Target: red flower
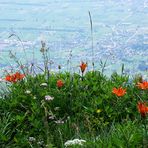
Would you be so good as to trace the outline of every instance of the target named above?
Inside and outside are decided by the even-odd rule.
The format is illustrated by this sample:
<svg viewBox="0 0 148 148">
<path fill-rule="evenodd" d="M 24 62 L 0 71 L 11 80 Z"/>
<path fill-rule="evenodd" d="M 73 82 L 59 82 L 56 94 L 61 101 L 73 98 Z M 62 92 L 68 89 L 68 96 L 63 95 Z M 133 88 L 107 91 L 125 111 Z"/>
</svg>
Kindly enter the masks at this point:
<svg viewBox="0 0 148 148">
<path fill-rule="evenodd" d="M 139 88 L 144 90 L 148 89 L 148 82 L 146 81 L 142 81 L 144 82 L 139 82 L 137 85 Z"/>
<path fill-rule="evenodd" d="M 57 87 L 59 88 L 63 87 L 64 83 L 62 80 L 58 80 L 57 83 Z"/>
<path fill-rule="evenodd" d="M 13 83 L 17 82 L 18 80 L 22 80 L 25 76 L 25 75 L 18 72 L 16 72 L 16 73 L 11 75 L 7 75 L 5 78 L 5 80 Z"/>
<path fill-rule="evenodd" d="M 15 83 L 17 81 L 15 76 L 13 75 L 7 75 L 5 78 L 5 80 L 10 82 Z"/>
<path fill-rule="evenodd" d="M 22 80 L 25 76 L 25 75 L 18 72 L 17 72 L 14 74 L 17 80 Z"/>
<path fill-rule="evenodd" d="M 81 62 L 80 68 L 82 73 L 84 73 L 85 70 L 87 66 L 87 63 Z"/>
<path fill-rule="evenodd" d="M 126 92 L 126 89 L 124 89 L 121 87 L 119 88 L 113 88 L 112 93 L 113 93 L 119 97 L 124 96 Z"/>
<path fill-rule="evenodd" d="M 137 109 L 138 107 L 138 110 L 142 117 L 145 117 L 146 115 L 147 112 L 148 114 L 148 106 L 147 108 L 146 103 L 138 102 Z"/>
</svg>

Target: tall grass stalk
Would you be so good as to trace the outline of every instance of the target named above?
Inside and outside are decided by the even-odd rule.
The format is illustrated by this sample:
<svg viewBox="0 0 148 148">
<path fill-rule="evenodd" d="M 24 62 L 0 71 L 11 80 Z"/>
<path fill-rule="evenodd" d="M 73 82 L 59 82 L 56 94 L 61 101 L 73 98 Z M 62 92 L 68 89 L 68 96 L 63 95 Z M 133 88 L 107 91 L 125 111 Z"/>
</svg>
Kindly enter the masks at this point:
<svg viewBox="0 0 148 148">
<path fill-rule="evenodd" d="M 91 42 L 92 56 L 92 60 L 93 72 L 94 70 L 94 44 L 93 31 L 93 24 L 91 15 L 90 11 L 88 11 L 89 15 L 90 24 L 91 32 Z"/>
<path fill-rule="evenodd" d="M 19 36 L 13 33 L 7 38 L 16 37 L 17 38 L 21 45 L 24 53 L 24 55 L 26 59 L 26 60 L 28 64 L 28 60 L 25 48 L 21 39 Z"/>
</svg>

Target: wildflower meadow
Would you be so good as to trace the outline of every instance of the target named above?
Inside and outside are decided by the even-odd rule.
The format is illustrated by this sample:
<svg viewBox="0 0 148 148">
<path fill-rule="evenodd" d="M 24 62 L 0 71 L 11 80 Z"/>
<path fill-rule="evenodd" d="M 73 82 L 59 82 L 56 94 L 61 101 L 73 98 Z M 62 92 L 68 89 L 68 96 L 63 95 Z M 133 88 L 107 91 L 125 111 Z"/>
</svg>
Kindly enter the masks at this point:
<svg viewBox="0 0 148 148">
<path fill-rule="evenodd" d="M 0 148 L 148 148 L 148 18 L 148 0 L 0 0 L 1 23 L 0 26 Z"/>
<path fill-rule="evenodd" d="M 79 147 L 89 148 L 144 148 L 148 147 L 148 116 L 147 118 L 148 110 L 148 105 L 147 101 L 148 97 L 148 81 L 143 79 L 142 76 L 136 76 L 132 78 L 124 73 L 118 74 L 115 72 L 109 77 L 103 74 L 102 70 L 88 70 L 89 65 L 91 68 L 91 63 L 87 63 L 87 61 L 80 61 L 78 67 L 79 73 L 72 73 L 69 71 L 60 71 L 61 66 L 58 66 L 59 71 L 54 73 L 49 68 L 46 56 L 46 51 L 42 43 L 41 53 L 43 54 L 44 62 L 44 68 L 42 73 L 31 73 L 31 69 L 26 68 L 11 72 L 4 74 L 1 80 L 6 86 L 1 94 L 0 105 L 0 110 L 1 114 L 0 119 L 0 146 L 3 148 L 41 148 L 39 147 L 48 148 L 81 148 Z"/>
</svg>

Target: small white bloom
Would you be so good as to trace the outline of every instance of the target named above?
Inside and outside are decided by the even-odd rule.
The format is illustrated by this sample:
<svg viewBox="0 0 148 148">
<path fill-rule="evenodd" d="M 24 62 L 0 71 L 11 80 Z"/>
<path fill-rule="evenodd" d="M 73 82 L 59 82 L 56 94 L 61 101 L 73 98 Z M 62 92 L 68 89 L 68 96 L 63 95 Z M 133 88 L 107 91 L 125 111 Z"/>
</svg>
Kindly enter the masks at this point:
<svg viewBox="0 0 148 148">
<path fill-rule="evenodd" d="M 56 116 L 50 115 L 48 118 L 48 119 L 53 120 L 55 117 Z"/>
<path fill-rule="evenodd" d="M 32 142 L 36 141 L 37 140 L 33 137 L 29 137 L 29 141 Z"/>
<path fill-rule="evenodd" d="M 41 83 L 40 86 L 46 87 L 47 85 L 47 83 Z"/>
<path fill-rule="evenodd" d="M 30 94 L 32 92 L 30 90 L 26 90 L 25 93 L 26 94 Z"/>
<path fill-rule="evenodd" d="M 64 121 L 60 120 L 54 121 L 56 124 L 64 124 Z"/>
<path fill-rule="evenodd" d="M 60 110 L 60 107 L 55 107 L 54 110 L 56 111 Z"/>
<path fill-rule="evenodd" d="M 76 145 L 84 145 L 82 144 L 86 142 L 87 141 L 80 139 L 72 139 L 74 140 L 70 140 L 66 141 L 64 145 L 67 147 L 67 146 Z"/>
<path fill-rule="evenodd" d="M 44 142 L 42 141 L 37 142 L 38 145 L 43 145 Z"/>
<path fill-rule="evenodd" d="M 46 95 L 45 98 L 45 100 L 50 101 L 54 99 L 55 98 L 48 95 Z"/>
<path fill-rule="evenodd" d="M 33 99 L 37 99 L 35 95 L 33 98 Z"/>
</svg>

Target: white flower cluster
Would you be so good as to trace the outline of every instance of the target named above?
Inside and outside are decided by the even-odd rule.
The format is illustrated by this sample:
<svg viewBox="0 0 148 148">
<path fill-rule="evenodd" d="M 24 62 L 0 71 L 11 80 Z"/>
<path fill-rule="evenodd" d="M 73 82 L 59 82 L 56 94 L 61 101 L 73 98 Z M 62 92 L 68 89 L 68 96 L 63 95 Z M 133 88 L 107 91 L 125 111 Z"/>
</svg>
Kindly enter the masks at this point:
<svg viewBox="0 0 148 148">
<path fill-rule="evenodd" d="M 40 86 L 46 87 L 47 85 L 47 83 L 41 83 Z"/>
<path fill-rule="evenodd" d="M 36 141 L 37 140 L 33 137 L 29 137 L 29 141 L 32 142 Z"/>
<path fill-rule="evenodd" d="M 54 121 L 56 124 L 64 124 L 64 121 L 60 120 Z"/>
<path fill-rule="evenodd" d="M 48 95 L 46 95 L 45 98 L 46 101 L 50 101 L 54 99 L 55 98 Z"/>
<path fill-rule="evenodd" d="M 43 145 L 44 142 L 42 141 L 37 142 L 38 145 Z"/>
<path fill-rule="evenodd" d="M 80 139 L 72 139 L 74 140 L 70 140 L 66 141 L 64 145 L 65 145 L 65 147 L 73 145 L 84 145 L 82 144 L 86 142 L 87 141 Z"/>
<path fill-rule="evenodd" d="M 31 91 L 30 90 L 26 90 L 25 93 L 26 94 L 31 94 Z"/>
</svg>

